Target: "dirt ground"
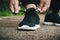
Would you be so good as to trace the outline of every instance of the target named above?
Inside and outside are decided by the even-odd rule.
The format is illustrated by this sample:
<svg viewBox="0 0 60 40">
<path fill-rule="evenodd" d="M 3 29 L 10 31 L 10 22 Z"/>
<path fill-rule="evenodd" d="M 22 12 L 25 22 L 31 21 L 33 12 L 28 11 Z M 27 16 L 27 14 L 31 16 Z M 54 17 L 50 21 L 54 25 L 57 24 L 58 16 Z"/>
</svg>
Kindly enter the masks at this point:
<svg viewBox="0 0 60 40">
<path fill-rule="evenodd" d="M 18 23 L 22 21 L 24 17 L 25 16 L 16 16 L 4 17 L 0 17 L 0 40 L 60 40 L 60 27 L 56 26 L 52 26 L 44 25 L 42 24 L 44 20 L 45 15 L 39 15 L 40 19 L 40 28 L 35 31 L 29 31 L 17 30 L 17 27 Z"/>
</svg>

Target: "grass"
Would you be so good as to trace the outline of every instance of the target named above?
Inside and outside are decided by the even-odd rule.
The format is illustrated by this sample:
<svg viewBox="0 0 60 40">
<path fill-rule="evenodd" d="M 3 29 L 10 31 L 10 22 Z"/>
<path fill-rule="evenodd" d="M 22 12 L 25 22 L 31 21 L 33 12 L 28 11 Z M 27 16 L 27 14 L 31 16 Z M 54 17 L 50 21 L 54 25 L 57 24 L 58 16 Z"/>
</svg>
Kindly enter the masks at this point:
<svg viewBox="0 0 60 40">
<path fill-rule="evenodd" d="M 0 0 L 0 16 L 16 16 L 10 11 L 9 6 L 9 0 Z M 24 15 L 24 12 L 20 11 L 21 12 L 17 15 L 19 16 Z M 24 10 L 23 7 L 22 10 Z"/>
<path fill-rule="evenodd" d="M 15 16 L 10 10 L 6 10 L 4 11 L 0 11 L 0 16 Z M 18 16 L 20 16 L 24 15 L 24 12 L 18 12 L 20 13 L 16 15 Z"/>
</svg>

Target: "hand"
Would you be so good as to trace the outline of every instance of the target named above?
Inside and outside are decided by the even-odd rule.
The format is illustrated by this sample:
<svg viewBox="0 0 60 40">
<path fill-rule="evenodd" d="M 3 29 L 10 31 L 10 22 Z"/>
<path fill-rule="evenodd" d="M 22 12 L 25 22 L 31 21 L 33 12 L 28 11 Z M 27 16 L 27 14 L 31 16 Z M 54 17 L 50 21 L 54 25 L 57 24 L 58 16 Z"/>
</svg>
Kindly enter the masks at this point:
<svg viewBox="0 0 60 40">
<path fill-rule="evenodd" d="M 40 5 L 37 6 L 37 10 L 38 10 L 42 13 L 46 11 L 50 6 L 50 4 L 51 0 L 41 0 Z"/>
<path fill-rule="evenodd" d="M 19 13 L 20 8 L 19 5 L 19 1 L 17 0 L 10 0 L 10 8 L 13 13 L 16 12 L 14 13 Z"/>
</svg>

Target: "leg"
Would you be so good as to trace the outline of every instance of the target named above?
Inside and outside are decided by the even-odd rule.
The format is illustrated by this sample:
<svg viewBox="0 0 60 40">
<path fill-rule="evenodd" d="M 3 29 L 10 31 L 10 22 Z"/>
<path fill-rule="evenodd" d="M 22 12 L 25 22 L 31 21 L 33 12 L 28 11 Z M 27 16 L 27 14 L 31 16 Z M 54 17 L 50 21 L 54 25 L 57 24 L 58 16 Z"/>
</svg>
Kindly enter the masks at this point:
<svg viewBox="0 0 60 40">
<path fill-rule="evenodd" d="M 25 0 L 27 1 L 24 0 L 22 1 L 24 6 L 25 6 L 26 9 L 25 16 L 22 22 L 20 23 L 19 23 L 18 27 L 19 25 L 18 29 L 22 29 L 25 30 L 23 29 L 28 30 L 34 30 L 38 28 L 39 26 L 39 21 L 40 21 L 36 11 L 35 8 L 36 10 L 36 4 L 34 2 L 35 0 L 34 1 L 30 0 Z"/>
<path fill-rule="evenodd" d="M 51 25 L 55 25 L 60 26 L 60 16 L 58 14 L 60 7 L 59 2 L 60 4 L 60 0 L 52 0 L 51 3 L 49 10 L 45 17 L 44 24 Z"/>
<path fill-rule="evenodd" d="M 51 0 L 51 4 L 48 12 L 50 13 L 50 12 L 54 13 L 58 13 L 60 8 L 60 4 L 59 6 L 60 2 L 60 0 Z"/>
</svg>

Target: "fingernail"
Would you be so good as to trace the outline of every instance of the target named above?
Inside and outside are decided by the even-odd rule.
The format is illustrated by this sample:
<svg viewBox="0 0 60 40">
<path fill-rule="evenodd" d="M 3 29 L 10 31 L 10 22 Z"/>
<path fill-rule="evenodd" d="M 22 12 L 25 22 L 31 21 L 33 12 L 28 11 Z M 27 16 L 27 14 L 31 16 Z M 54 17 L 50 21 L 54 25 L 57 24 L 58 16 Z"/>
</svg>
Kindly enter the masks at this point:
<svg viewBox="0 0 60 40">
<path fill-rule="evenodd" d="M 38 8 L 37 10 L 41 11 L 39 10 L 42 10 Z"/>
<path fill-rule="evenodd" d="M 15 13 L 19 13 L 19 11 L 15 11 Z"/>
</svg>

